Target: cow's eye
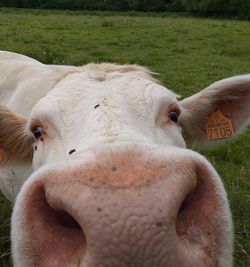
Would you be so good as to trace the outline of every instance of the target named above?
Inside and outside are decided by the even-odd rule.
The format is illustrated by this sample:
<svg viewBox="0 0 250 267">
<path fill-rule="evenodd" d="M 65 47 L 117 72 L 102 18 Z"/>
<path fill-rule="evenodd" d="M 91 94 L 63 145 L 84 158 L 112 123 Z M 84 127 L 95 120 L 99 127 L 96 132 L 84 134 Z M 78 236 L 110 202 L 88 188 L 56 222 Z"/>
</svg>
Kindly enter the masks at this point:
<svg viewBox="0 0 250 267">
<path fill-rule="evenodd" d="M 179 114 L 177 111 L 172 111 L 169 113 L 169 117 L 173 122 L 177 123 L 178 122 Z"/>
<path fill-rule="evenodd" d="M 34 127 L 32 131 L 35 138 L 38 139 L 42 137 L 43 133 L 43 128 L 40 126 L 36 127 Z"/>
</svg>

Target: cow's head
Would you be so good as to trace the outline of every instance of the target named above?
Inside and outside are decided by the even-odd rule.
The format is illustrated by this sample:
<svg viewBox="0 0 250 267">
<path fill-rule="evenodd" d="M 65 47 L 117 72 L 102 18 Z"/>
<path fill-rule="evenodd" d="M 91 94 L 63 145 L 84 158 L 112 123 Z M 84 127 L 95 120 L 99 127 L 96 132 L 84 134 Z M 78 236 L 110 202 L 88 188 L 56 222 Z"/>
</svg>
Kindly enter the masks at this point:
<svg viewBox="0 0 250 267">
<path fill-rule="evenodd" d="M 146 69 L 135 66 L 106 65 L 87 65 L 82 72 L 69 75 L 64 79 L 34 106 L 28 120 L 20 117 L 5 108 L 0 108 L 0 146 L 3 151 L 3 164 L 13 161 L 28 161 L 32 158 L 34 173 L 27 179 L 16 200 L 12 221 L 12 252 L 15 266 L 40 266 L 129 267 L 168 267 L 191 267 L 229 267 L 232 263 L 232 223 L 226 195 L 220 179 L 212 167 L 202 156 L 185 148 L 185 141 L 216 142 L 230 138 L 246 126 L 250 115 L 250 75 L 238 76 L 217 82 L 199 93 L 179 102 L 174 93 L 157 83 Z"/>
</svg>

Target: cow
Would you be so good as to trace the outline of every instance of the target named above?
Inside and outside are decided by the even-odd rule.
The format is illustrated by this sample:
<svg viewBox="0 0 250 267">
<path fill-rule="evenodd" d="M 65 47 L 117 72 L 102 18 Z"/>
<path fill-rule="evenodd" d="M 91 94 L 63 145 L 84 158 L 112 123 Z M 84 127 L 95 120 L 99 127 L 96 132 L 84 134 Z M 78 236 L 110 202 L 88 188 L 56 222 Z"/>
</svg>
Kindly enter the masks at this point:
<svg viewBox="0 0 250 267">
<path fill-rule="evenodd" d="M 0 187 L 3 194 L 10 200 L 15 202 L 11 222 L 12 258 L 15 267 L 177 267 L 231 267 L 233 250 L 233 225 L 228 200 L 222 181 L 210 163 L 202 155 L 187 148 L 186 144 L 194 142 L 209 144 L 217 144 L 234 137 L 248 126 L 250 115 L 250 74 L 231 77 L 214 83 L 198 93 L 183 99 L 162 85 L 149 69 L 136 65 L 120 65 L 107 63 L 78 66 L 45 65 L 26 56 L 2 51 L 0 57 L 0 144 L 1 154 Z"/>
</svg>

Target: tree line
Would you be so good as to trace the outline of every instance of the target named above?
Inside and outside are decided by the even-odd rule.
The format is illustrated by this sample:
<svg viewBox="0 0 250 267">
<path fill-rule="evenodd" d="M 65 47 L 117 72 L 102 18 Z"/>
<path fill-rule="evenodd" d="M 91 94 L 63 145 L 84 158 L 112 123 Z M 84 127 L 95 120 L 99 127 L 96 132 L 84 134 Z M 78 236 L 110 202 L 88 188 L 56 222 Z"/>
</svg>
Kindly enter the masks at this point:
<svg viewBox="0 0 250 267">
<path fill-rule="evenodd" d="M 0 0 L 0 6 L 10 7 L 27 8 L 59 9 L 82 10 L 124 11 L 185 11 L 204 16 L 218 16 L 238 18 L 246 19 L 250 19 L 250 0 L 93 0 L 35 0 Z"/>
</svg>

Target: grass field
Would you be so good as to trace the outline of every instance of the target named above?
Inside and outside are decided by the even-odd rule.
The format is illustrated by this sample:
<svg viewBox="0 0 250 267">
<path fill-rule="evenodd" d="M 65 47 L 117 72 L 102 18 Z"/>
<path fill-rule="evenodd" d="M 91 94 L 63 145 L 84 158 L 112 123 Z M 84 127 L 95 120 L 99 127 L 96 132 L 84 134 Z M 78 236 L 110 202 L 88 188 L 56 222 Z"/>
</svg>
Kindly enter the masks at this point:
<svg viewBox="0 0 250 267">
<path fill-rule="evenodd" d="M 155 72 L 159 73 L 159 79 L 167 86 L 182 96 L 187 96 L 200 90 L 216 80 L 239 74 L 250 73 L 250 22 L 227 20 L 201 19 L 173 14 L 113 13 L 95 13 L 79 12 L 0 9 L 0 49 L 12 51 L 28 55 L 46 63 L 79 65 L 91 62 L 102 62 L 133 63 L 145 65 Z M 197 148 L 203 154 L 207 156 L 221 176 L 224 182 L 228 193 L 233 215 L 235 227 L 235 266 L 240 267 L 250 266 L 250 129 L 237 140 L 216 148 Z M 9 228 L 11 205 L 0 196 L 0 266 L 12 266 L 9 262 L 10 251 Z"/>
</svg>

